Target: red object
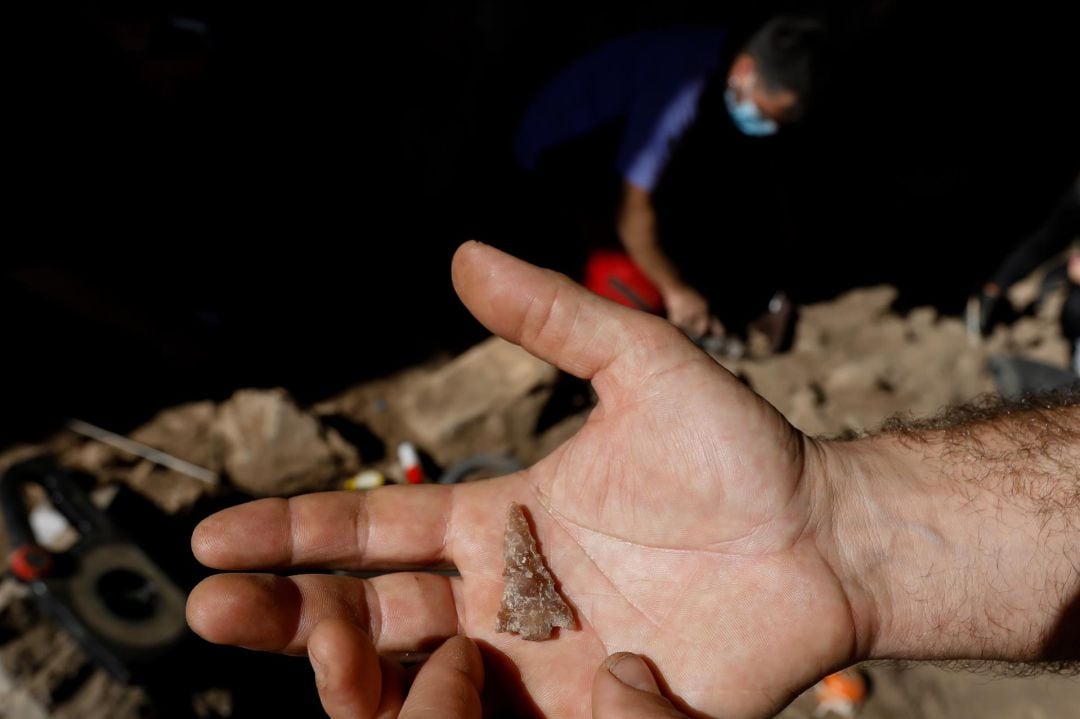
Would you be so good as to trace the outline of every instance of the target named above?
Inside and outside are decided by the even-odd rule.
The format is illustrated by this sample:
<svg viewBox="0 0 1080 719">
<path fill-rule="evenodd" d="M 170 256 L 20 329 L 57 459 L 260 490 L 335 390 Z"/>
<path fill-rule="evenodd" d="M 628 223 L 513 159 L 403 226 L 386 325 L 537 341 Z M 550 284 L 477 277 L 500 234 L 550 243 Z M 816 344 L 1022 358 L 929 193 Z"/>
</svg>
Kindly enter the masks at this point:
<svg viewBox="0 0 1080 719">
<path fill-rule="evenodd" d="M 398 450 L 398 457 L 400 465 L 405 474 L 406 481 L 410 484 L 418 484 L 423 483 L 425 478 L 421 462 L 416 447 L 410 442 L 406 442 L 399 443 Z"/>
<path fill-rule="evenodd" d="M 623 252 L 608 250 L 602 250 L 591 253 L 586 263 L 584 284 L 588 289 L 601 296 L 632 308 L 658 314 L 663 312 L 663 302 L 659 291 L 637 265 Z"/>
<path fill-rule="evenodd" d="M 24 582 L 32 582 L 46 575 L 52 567 L 52 556 L 48 551 L 38 545 L 28 544 L 16 548 L 10 555 L 10 567 L 15 577 Z"/>
<path fill-rule="evenodd" d="M 424 482 L 424 476 L 422 466 L 417 465 L 406 468 L 406 479 L 409 484 L 420 484 Z"/>
</svg>

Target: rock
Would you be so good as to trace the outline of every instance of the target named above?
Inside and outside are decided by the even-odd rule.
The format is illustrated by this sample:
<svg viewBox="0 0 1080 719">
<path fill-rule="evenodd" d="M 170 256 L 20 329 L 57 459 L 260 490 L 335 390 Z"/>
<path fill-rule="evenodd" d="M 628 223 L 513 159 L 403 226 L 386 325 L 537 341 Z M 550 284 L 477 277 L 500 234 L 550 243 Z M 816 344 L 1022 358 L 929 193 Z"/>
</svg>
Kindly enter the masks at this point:
<svg viewBox="0 0 1080 719">
<path fill-rule="evenodd" d="M 919 307 L 911 311 L 907 317 L 907 321 L 916 336 L 920 336 L 932 330 L 938 319 L 938 313 L 933 307 Z"/>
<path fill-rule="evenodd" d="M 904 318 L 889 311 L 896 292 L 889 287 L 854 290 L 832 301 L 801 308 L 796 346 L 791 352 L 765 359 L 748 359 L 725 363 L 728 369 L 745 380 L 799 428 L 814 436 L 835 436 L 872 430 L 893 414 L 909 412 L 917 416 L 935 413 L 947 404 L 966 401 L 994 388 L 984 368 L 987 348 L 970 340 L 960 319 L 939 316 L 933 308 L 915 308 Z M 1003 344 L 1006 339 L 995 336 L 994 342 Z"/>
<path fill-rule="evenodd" d="M 64 466 L 96 476 L 100 480 L 107 481 L 114 478 L 117 473 L 117 464 L 122 461 L 121 453 L 112 447 L 96 441 L 86 441 L 61 455 L 61 461 Z M 127 470 L 126 465 L 116 478 L 121 478 Z M 122 455 L 126 458 L 132 455 Z"/>
<path fill-rule="evenodd" d="M 1029 348 L 1037 346 L 1042 343 L 1047 334 L 1045 323 L 1038 318 L 1021 318 L 1011 327 L 1011 337 L 1013 344 L 1019 348 Z"/>
<path fill-rule="evenodd" d="M 801 308 L 793 347 L 796 351 L 803 350 L 813 351 L 842 339 L 846 335 L 858 330 L 886 315 L 898 295 L 893 287 L 883 286 L 853 290 L 834 300 Z"/>
<path fill-rule="evenodd" d="M 830 371 L 823 385 L 825 391 L 828 396 L 849 392 L 857 393 L 868 392 L 874 388 L 878 377 L 881 371 L 880 358 L 863 358 L 859 359 L 853 359 L 838 365 Z"/>
<path fill-rule="evenodd" d="M 124 685 L 115 681 L 103 671 L 99 669 L 94 671 L 73 696 L 58 707 L 53 714 L 53 719 L 139 719 L 151 713 L 150 699 L 142 687 Z"/>
<path fill-rule="evenodd" d="M 211 688 L 194 695 L 192 703 L 195 715 L 201 719 L 209 719 L 221 717 L 231 717 L 234 713 L 234 703 L 232 694 L 228 689 Z"/>
<path fill-rule="evenodd" d="M 24 586 L 10 579 L 0 580 L 0 679 L 7 679 L 15 689 L 9 693 L 0 688 L 0 719 L 28 719 L 49 717 L 53 719 L 134 719 L 150 715 L 149 699 L 144 689 L 115 681 L 94 665 L 70 635 L 43 617 Z"/>
<path fill-rule="evenodd" d="M 157 414 L 151 421 L 133 431 L 130 435 L 131 439 L 169 454 L 214 472 L 220 471 L 222 467 L 222 450 L 219 439 L 214 433 L 214 424 L 217 414 L 217 406 L 209 400 L 180 405 Z"/>
<path fill-rule="evenodd" d="M 1041 292 L 1042 285 L 1046 274 L 1040 268 L 1009 288 L 1006 294 L 1008 300 L 1016 310 L 1021 311 L 1027 308 L 1037 300 Z"/>
<path fill-rule="evenodd" d="M 547 640 L 555 627 L 571 628 L 574 624 L 572 613 L 558 592 L 540 554 L 521 505 L 511 504 L 508 509 L 504 543 L 504 590 L 496 627 L 497 632 L 514 633 L 529 641 Z"/>
<path fill-rule="evenodd" d="M 215 428 L 224 449 L 224 467 L 232 483 L 253 496 L 286 496 L 329 488 L 333 482 L 357 471 L 361 462 L 357 452 L 332 430 L 324 429 L 315 417 L 300 410 L 283 390 L 240 390 L 220 407 Z"/>
<path fill-rule="evenodd" d="M 828 426 L 821 413 L 821 408 L 824 400 L 820 390 L 812 386 L 806 386 L 798 389 L 792 393 L 789 404 L 789 409 L 785 413 L 786 418 L 797 428 L 807 434 L 814 436 L 823 435 L 827 430 Z"/>
<path fill-rule="evenodd" d="M 213 472 L 220 473 L 223 464 L 221 439 L 215 434 L 214 423 L 217 417 L 217 407 L 211 400 L 181 405 L 158 414 L 149 422 L 130 433 L 131 439 Z M 190 508 L 199 498 L 215 489 L 209 483 L 143 460 L 125 476 L 126 483 L 170 514 Z"/>
<path fill-rule="evenodd" d="M 0 671 L 0 719 L 49 719 L 44 709 L 28 694 L 23 689 L 7 687 L 1 668 Z"/>
<path fill-rule="evenodd" d="M 417 380 L 405 388 L 399 403 L 402 422 L 413 440 L 441 464 L 451 464 L 477 452 L 496 453 L 514 453 L 519 440 L 532 434 L 557 373 L 554 367 L 533 357 L 523 349 L 497 338 L 492 338 L 471 349 L 453 361 Z"/>
<path fill-rule="evenodd" d="M 43 624 L 34 629 L 43 631 L 37 633 L 33 630 L 25 634 L 27 655 L 42 652 L 40 656 L 34 658 L 33 676 L 26 684 L 27 691 L 43 706 L 50 709 L 54 708 L 58 698 L 62 701 L 66 697 L 63 690 L 65 685 L 77 680 L 85 671 L 88 660 L 73 638 L 55 627 Z M 24 661 L 29 661 L 28 657 L 24 655 Z"/>
<path fill-rule="evenodd" d="M 123 482 L 134 490 L 151 501 L 169 515 L 189 509 L 203 496 L 213 491 L 214 487 L 200 480 L 162 467 L 147 460 L 142 460 L 135 467 L 124 475 Z"/>
</svg>

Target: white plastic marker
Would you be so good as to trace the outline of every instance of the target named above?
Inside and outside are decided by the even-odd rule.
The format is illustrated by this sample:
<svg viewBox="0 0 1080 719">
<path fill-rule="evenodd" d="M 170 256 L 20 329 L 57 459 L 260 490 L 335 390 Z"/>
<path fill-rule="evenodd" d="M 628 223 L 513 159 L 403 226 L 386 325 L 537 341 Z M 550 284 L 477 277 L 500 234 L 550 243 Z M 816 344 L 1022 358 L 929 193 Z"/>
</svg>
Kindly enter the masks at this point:
<svg viewBox="0 0 1080 719">
<path fill-rule="evenodd" d="M 410 484 L 418 484 L 423 483 L 425 479 L 423 469 L 421 465 L 417 451 L 414 445 L 409 442 L 402 442 L 398 447 L 398 459 L 405 476 L 406 481 Z"/>
</svg>

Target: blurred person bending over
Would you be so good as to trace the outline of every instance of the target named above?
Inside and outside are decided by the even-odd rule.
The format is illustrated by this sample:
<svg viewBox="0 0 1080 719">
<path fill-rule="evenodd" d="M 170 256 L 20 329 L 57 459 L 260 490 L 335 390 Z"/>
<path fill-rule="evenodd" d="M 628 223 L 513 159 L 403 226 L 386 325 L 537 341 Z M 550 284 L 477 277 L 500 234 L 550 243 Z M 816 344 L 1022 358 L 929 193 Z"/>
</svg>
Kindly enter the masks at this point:
<svg viewBox="0 0 1080 719">
<path fill-rule="evenodd" d="M 985 335 L 991 330 L 1003 295 L 1014 285 L 1041 265 L 1067 249 L 1080 237 L 1080 176 L 1078 176 L 1045 222 L 1032 234 L 1019 244 L 1002 263 L 982 288 L 978 300 L 979 315 L 978 320 L 980 332 Z M 1068 289 L 1066 303 L 1062 311 L 1061 326 L 1064 335 L 1074 347 L 1074 370 L 1080 375 L 1080 352 L 1075 351 L 1080 344 L 1080 254 L 1074 251 L 1069 254 L 1065 268 L 1065 278 Z"/>
<path fill-rule="evenodd" d="M 613 123 L 622 123 L 614 165 L 621 179 L 615 210 L 614 230 L 624 251 L 603 246 L 610 234 L 602 234 L 586 266 L 586 285 L 598 293 L 627 305 L 656 312 L 665 309 L 669 320 L 695 338 L 723 330 L 711 314 L 708 300 L 699 288 L 691 286 L 662 244 L 654 196 L 678 144 L 699 118 L 703 97 L 712 89 L 722 89 L 727 119 L 742 135 L 764 145 L 784 127 L 803 118 L 818 80 L 826 30 L 818 20 L 781 16 L 766 23 L 734 54 L 729 34 L 724 29 L 688 29 L 646 32 L 614 40 L 563 71 L 536 97 L 524 115 L 514 144 L 518 161 L 528 170 L 537 170 L 549 152 Z M 576 168 L 570 168 L 557 182 L 573 185 Z M 584 192 L 603 194 L 593 181 Z"/>
</svg>

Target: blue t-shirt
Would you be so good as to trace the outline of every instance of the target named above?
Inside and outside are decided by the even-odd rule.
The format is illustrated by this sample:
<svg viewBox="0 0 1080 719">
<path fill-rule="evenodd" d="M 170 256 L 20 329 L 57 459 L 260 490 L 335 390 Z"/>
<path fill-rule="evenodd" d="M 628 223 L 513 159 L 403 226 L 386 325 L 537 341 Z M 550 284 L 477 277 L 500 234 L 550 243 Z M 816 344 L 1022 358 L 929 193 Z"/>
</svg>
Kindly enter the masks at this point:
<svg viewBox="0 0 1080 719">
<path fill-rule="evenodd" d="M 641 33 L 611 41 L 562 72 L 536 97 L 524 115 L 515 140 L 515 150 L 519 163 L 534 170 L 544 152 L 622 117 L 627 122 L 615 166 L 625 180 L 645 190 L 654 190 L 677 142 L 697 117 L 699 103 L 708 78 L 722 63 L 725 34 L 721 29 L 687 29 Z"/>
</svg>

